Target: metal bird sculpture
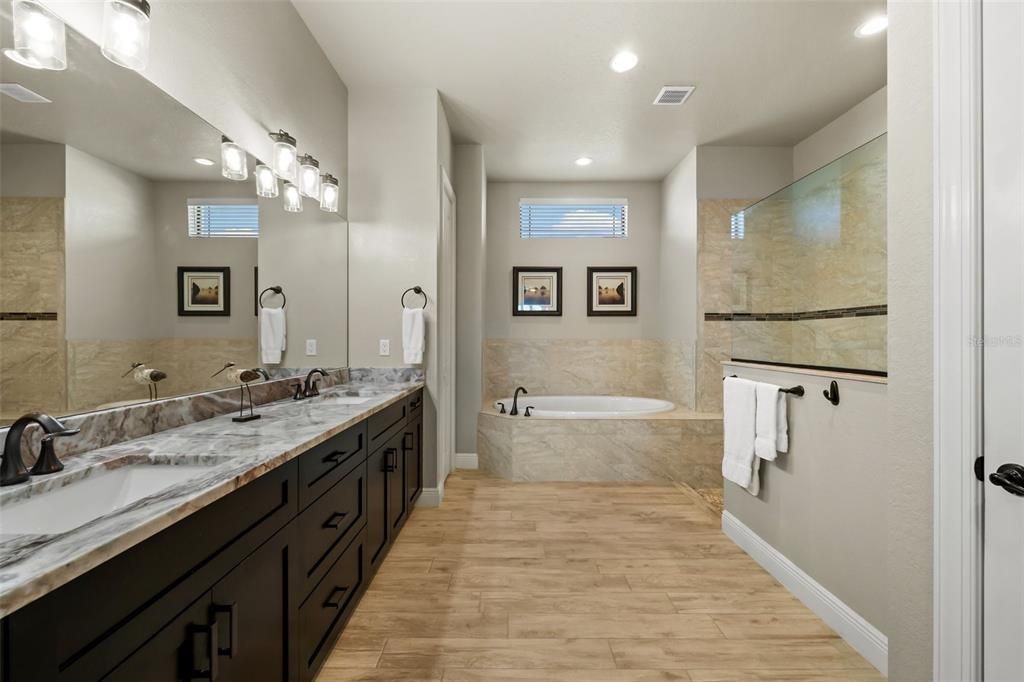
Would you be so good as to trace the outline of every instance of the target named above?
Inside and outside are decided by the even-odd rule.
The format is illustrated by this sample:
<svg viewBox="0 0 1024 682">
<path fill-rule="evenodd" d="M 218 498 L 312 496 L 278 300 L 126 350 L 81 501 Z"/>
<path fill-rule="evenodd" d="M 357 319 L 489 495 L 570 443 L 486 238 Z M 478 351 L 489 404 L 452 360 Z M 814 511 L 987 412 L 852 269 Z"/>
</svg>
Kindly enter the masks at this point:
<svg viewBox="0 0 1024 682">
<path fill-rule="evenodd" d="M 122 378 L 127 377 L 129 374 L 133 375 L 133 380 L 138 384 L 147 386 L 149 393 L 149 399 L 152 401 L 158 398 L 157 384 L 167 378 L 167 373 L 157 369 L 146 367 L 145 363 L 135 362 L 128 371 L 123 374 Z"/>
<path fill-rule="evenodd" d="M 259 419 L 261 415 L 254 414 L 254 405 L 251 390 L 250 383 L 257 380 L 270 380 L 269 374 L 262 368 L 240 368 L 233 362 L 228 362 L 219 370 L 213 374 L 212 378 L 224 373 L 227 379 L 240 385 L 240 406 L 239 415 L 232 420 L 236 422 L 245 422 Z M 248 390 L 249 414 L 245 416 L 245 394 Z"/>
</svg>

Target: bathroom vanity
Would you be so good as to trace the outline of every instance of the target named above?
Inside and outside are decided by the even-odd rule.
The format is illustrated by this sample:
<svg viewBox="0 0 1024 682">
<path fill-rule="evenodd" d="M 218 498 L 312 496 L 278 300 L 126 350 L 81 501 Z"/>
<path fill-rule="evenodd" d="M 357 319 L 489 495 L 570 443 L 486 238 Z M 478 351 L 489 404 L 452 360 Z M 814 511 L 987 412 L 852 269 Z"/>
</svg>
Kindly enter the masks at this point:
<svg viewBox="0 0 1024 682">
<path fill-rule="evenodd" d="M 0 534 L 3 680 L 119 680 L 155 682 L 185 680 L 312 680 L 402 528 L 422 489 L 423 383 L 411 382 L 350 397 L 344 387 L 311 400 L 264 405 L 262 421 L 235 425 L 225 416 L 81 455 L 38 496 L 44 497 L 122 468 L 189 466 L 200 472 L 194 477 L 66 532 L 18 534 L 8 523 Z M 74 519 L 76 508 L 59 510 Z M 84 479 L 76 467 L 89 467 Z"/>
</svg>

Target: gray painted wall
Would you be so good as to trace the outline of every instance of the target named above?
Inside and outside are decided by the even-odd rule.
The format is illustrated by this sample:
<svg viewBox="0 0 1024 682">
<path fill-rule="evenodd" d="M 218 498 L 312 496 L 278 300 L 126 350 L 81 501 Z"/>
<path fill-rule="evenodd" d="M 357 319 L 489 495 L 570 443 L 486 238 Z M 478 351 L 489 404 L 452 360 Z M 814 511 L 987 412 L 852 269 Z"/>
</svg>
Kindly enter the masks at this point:
<svg viewBox="0 0 1024 682">
<path fill-rule="evenodd" d="M 878 480 L 888 490 L 888 584 L 890 656 L 889 677 L 897 682 L 932 679 L 933 593 L 933 404 L 933 306 L 932 287 L 933 231 L 932 156 L 933 106 L 933 11 L 931 3 L 899 2 L 889 4 L 888 56 L 889 182 L 888 188 L 889 394 L 889 463 Z"/>
<path fill-rule="evenodd" d="M 796 180 L 826 165 L 832 161 L 886 132 L 887 128 L 887 88 L 884 87 L 871 95 L 820 130 L 805 139 L 793 147 L 793 179 Z"/>
<path fill-rule="evenodd" d="M 697 165 L 698 149 L 693 149 L 661 183 L 660 287 L 664 315 L 659 316 L 658 335 L 663 338 L 683 340 L 694 343 L 698 334 L 698 226 Z"/>
<path fill-rule="evenodd" d="M 43 144 L 0 144 L 0 194 L 9 197 L 65 197 L 65 146 L 61 144 L 41 143 Z"/>
<path fill-rule="evenodd" d="M 697 148 L 697 191 L 699 199 L 731 199 L 762 198 L 790 184 L 792 176 L 793 158 L 792 149 L 788 147 L 766 147 L 702 146 Z"/>
</svg>

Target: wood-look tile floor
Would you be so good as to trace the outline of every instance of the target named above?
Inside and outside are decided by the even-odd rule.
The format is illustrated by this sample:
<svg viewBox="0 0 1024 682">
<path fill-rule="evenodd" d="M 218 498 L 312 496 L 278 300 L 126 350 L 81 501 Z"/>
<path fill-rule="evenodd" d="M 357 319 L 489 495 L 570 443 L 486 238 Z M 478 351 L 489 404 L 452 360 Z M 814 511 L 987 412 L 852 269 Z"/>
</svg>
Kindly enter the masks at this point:
<svg viewBox="0 0 1024 682">
<path fill-rule="evenodd" d="M 318 682 L 383 681 L 509 682 L 516 680 L 567 682 L 741 681 L 858 682 L 883 679 L 870 665 L 720 532 L 720 521 L 694 491 L 653 483 L 534 483 L 505 481 L 462 471 L 448 479 L 442 508 L 415 510 L 318 677 Z"/>
</svg>

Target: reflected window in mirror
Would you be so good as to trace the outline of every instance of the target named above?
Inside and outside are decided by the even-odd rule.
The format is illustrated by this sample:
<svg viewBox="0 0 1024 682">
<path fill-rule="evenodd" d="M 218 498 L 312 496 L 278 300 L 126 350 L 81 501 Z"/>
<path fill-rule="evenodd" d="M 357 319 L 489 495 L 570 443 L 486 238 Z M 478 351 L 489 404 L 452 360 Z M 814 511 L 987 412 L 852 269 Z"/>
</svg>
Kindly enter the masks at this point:
<svg viewBox="0 0 1024 682">
<path fill-rule="evenodd" d="M 221 199 L 201 198 L 203 199 L 188 199 L 188 237 L 193 238 L 259 238 L 259 205 L 253 201 L 242 199 Z"/>
</svg>

